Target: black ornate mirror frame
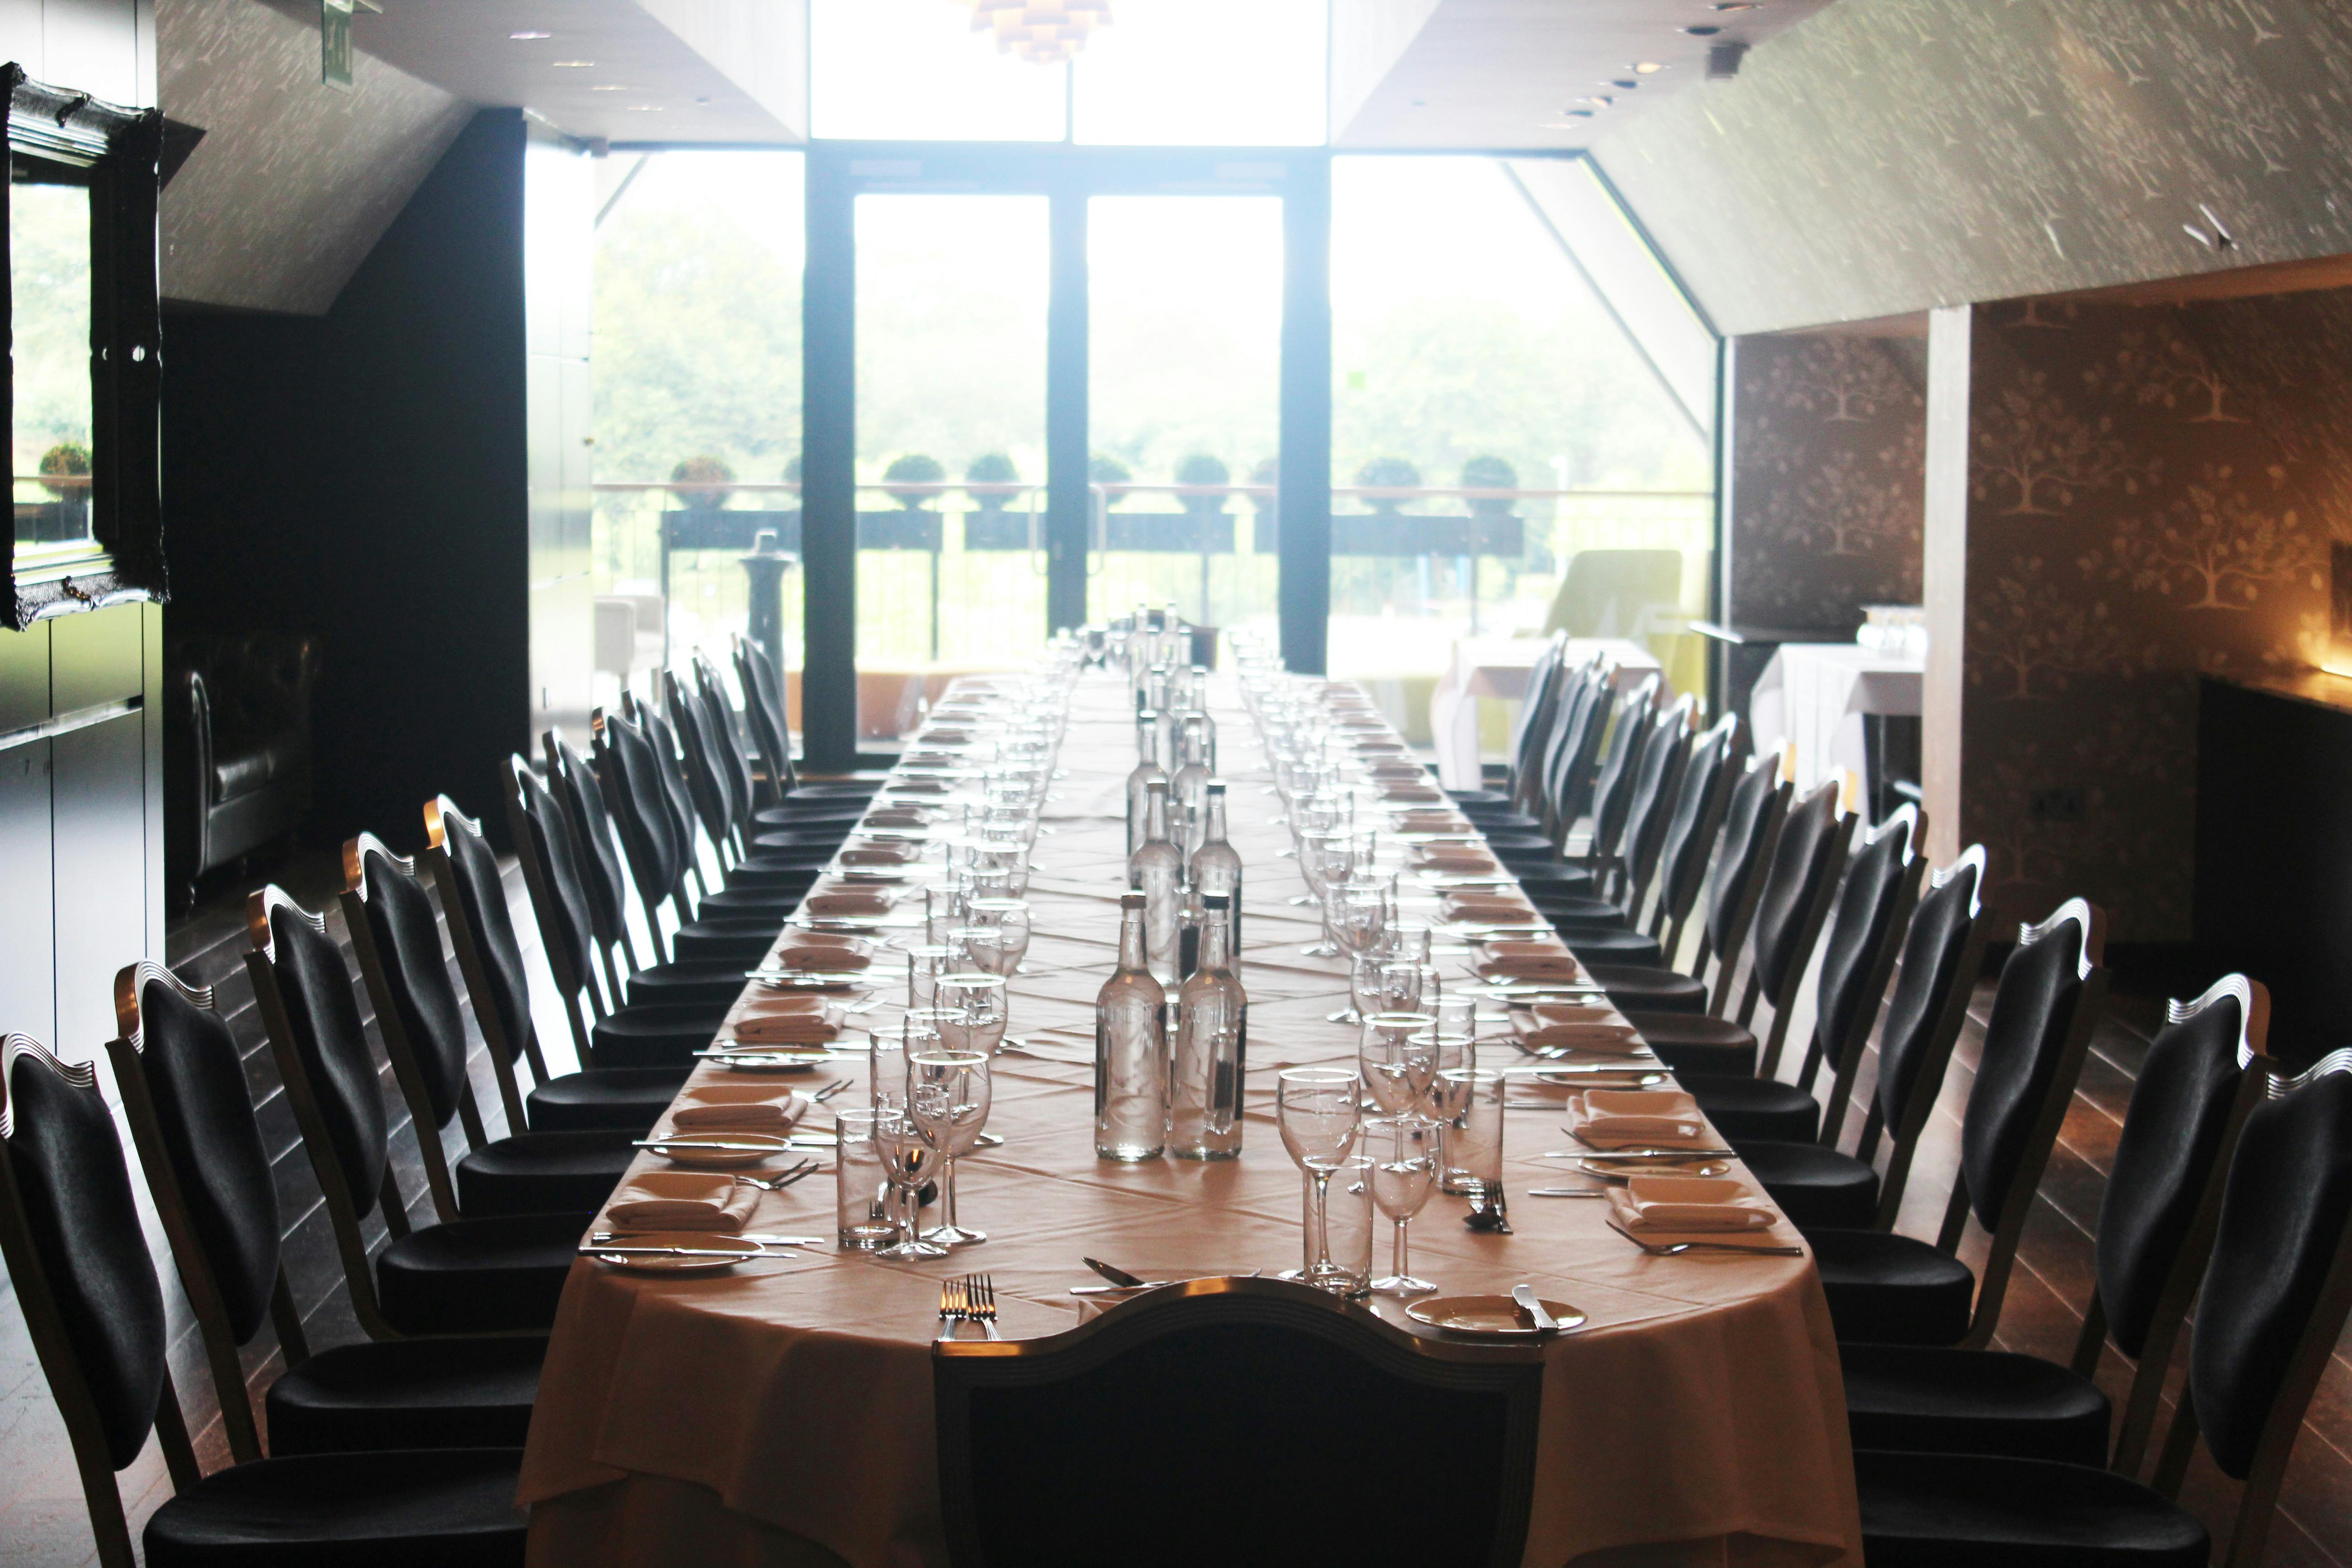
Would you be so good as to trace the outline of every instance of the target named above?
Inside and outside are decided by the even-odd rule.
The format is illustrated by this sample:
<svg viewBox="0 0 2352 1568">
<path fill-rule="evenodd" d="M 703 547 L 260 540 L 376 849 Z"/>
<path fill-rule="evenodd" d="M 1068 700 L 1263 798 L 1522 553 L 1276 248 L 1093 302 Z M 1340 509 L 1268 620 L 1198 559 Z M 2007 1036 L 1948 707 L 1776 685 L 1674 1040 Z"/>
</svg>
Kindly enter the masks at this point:
<svg viewBox="0 0 2352 1568">
<path fill-rule="evenodd" d="M 160 110 L 130 109 L 31 80 L 17 63 L 0 66 L 8 98 L 8 150 L 90 172 L 92 226 L 92 553 L 88 559 L 18 570 L 11 541 L 6 567 L 5 624 L 21 630 L 40 617 L 131 600 L 166 598 L 160 493 L 160 324 L 157 225 L 163 119 Z M 14 317 L 6 256 L 9 184 L 0 180 L 0 321 Z M 13 429 L 14 386 L 5 361 L 0 361 L 0 433 Z"/>
</svg>

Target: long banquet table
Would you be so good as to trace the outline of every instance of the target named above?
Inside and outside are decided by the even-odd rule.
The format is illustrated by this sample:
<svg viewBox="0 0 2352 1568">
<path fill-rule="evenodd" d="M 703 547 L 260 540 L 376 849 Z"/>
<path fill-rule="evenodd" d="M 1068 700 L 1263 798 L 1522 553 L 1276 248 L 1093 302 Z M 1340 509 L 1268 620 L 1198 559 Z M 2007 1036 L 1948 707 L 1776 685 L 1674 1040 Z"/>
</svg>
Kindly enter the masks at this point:
<svg viewBox="0 0 2352 1568">
<path fill-rule="evenodd" d="M 522 1484 L 534 1564 L 851 1565 L 942 1568 L 929 1364 L 941 1279 L 975 1270 L 992 1275 L 1006 1337 L 1050 1335 L 1079 1322 L 1083 1255 L 1150 1270 L 1209 1273 L 1296 1268 L 1300 1253 L 1301 1177 L 1282 1149 L 1272 1115 L 1276 1069 L 1297 1063 L 1353 1061 L 1356 1031 L 1324 1016 L 1346 1002 L 1343 964 L 1299 955 L 1317 934 L 1310 914 L 1286 901 L 1299 884 L 1246 715 L 1226 692 L 1213 707 L 1232 797 L 1232 836 L 1246 864 L 1242 977 L 1251 1000 L 1245 1152 L 1238 1162 L 1102 1163 L 1092 1152 L 1092 999 L 1113 963 L 1124 870 L 1123 784 L 1133 749 L 1125 683 L 1092 675 L 1079 684 L 1028 888 L 1035 935 L 1012 998 L 1012 1029 L 1031 1049 L 998 1057 L 990 1128 L 1006 1140 L 961 1165 L 960 1215 L 992 1239 L 922 1265 L 814 1247 L 709 1277 L 664 1279 L 576 1262 L 563 1297 L 530 1433 Z M 1462 1225 L 1463 1200 L 1438 1195 L 1412 1225 L 1413 1269 L 1453 1293 L 1505 1291 L 1522 1279 L 1590 1314 L 1590 1325 L 1549 1343 L 1526 1565 L 1860 1563 L 1859 1528 L 1837 1353 L 1823 1295 L 1810 1258 L 1645 1254 L 1604 1226 L 1605 1204 L 1531 1199 L 1525 1188 L 1573 1178 L 1540 1152 L 1568 1145 L 1556 1114 L 1517 1109 L 1508 1113 L 1505 1168 L 1515 1235 L 1474 1233 Z M 831 1233 L 835 1183 L 826 1173 L 761 1199 L 747 1230 Z M 1374 1298 L 1370 1310 L 1415 1332 L 1396 1301 Z M 863 1068 L 842 1064 L 859 1081 L 835 1104 L 863 1104 Z"/>
</svg>

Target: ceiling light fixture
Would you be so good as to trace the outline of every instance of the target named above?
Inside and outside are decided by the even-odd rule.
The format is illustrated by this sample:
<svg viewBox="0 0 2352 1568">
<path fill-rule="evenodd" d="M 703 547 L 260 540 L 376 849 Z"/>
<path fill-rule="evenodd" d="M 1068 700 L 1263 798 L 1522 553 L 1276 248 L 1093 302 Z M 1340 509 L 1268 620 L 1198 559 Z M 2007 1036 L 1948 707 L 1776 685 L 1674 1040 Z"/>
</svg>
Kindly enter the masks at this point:
<svg viewBox="0 0 2352 1568">
<path fill-rule="evenodd" d="M 1619 79 L 1607 81 L 1603 85 L 1624 90 L 1635 90 L 1642 85 L 1637 79 Z"/>
<path fill-rule="evenodd" d="M 1654 61 L 1643 61 L 1631 64 L 1629 68 L 1638 75 L 1647 75 L 1655 74 L 1665 68 L 1662 62 Z"/>
<path fill-rule="evenodd" d="M 573 59 L 572 60 L 557 60 L 549 63 L 553 67 L 560 68 L 578 68 L 593 67 L 597 62 L 592 60 Z"/>
<path fill-rule="evenodd" d="M 1724 28 L 1712 25 L 1686 26 L 1677 30 L 1686 35 L 1700 37 L 1709 37 L 1721 33 Z"/>
<path fill-rule="evenodd" d="M 958 0 L 970 7 L 972 15 L 971 31 L 992 33 L 1000 53 L 1015 54 L 1031 63 L 1057 64 L 1071 60 L 1083 47 L 1094 28 L 1112 22 L 1109 0 Z"/>
<path fill-rule="evenodd" d="M 610 83 L 592 85 L 589 90 L 596 92 L 614 92 L 628 90 L 626 84 Z"/>
<path fill-rule="evenodd" d="M 1601 108 L 1612 107 L 1615 101 L 1614 98 L 1607 95 L 1593 95 L 1577 98 L 1577 103 Z"/>
<path fill-rule="evenodd" d="M 511 32 L 509 39 L 516 41 L 541 40 L 551 37 L 551 34 L 545 31 L 527 31 Z"/>
</svg>

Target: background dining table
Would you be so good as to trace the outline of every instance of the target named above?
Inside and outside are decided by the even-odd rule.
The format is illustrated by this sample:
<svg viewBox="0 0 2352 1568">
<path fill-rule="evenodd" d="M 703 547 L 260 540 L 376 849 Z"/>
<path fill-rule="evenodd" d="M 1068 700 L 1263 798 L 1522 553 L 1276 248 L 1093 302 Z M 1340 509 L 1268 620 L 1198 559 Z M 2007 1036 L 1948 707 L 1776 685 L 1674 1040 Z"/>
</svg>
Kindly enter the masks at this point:
<svg viewBox="0 0 2352 1568">
<path fill-rule="evenodd" d="M 1125 681 L 1093 673 L 1079 683 L 1028 887 L 1035 934 L 1012 992 L 1011 1047 L 996 1058 L 990 1128 L 1005 1141 L 959 1163 L 960 1219 L 991 1238 L 945 1258 L 910 1265 L 833 1247 L 792 1248 L 716 1276 L 658 1278 L 580 1259 L 567 1282 L 534 1414 L 521 1485 L 534 1564 L 804 1565 L 940 1568 L 947 1563 L 935 1468 L 930 1357 L 942 1279 L 982 1270 L 992 1276 L 1006 1337 L 1047 1336 L 1080 1323 L 1087 1256 L 1150 1275 L 1276 1271 L 1300 1263 L 1304 1183 L 1276 1135 L 1273 1090 L 1281 1067 L 1355 1060 L 1356 1030 L 1325 1016 L 1348 1003 L 1345 963 L 1300 954 L 1318 936 L 1313 912 L 1287 901 L 1301 886 L 1250 720 L 1226 688 L 1212 692 L 1234 843 L 1245 860 L 1242 978 L 1250 996 L 1244 1152 L 1234 1162 L 1107 1163 L 1093 1152 L 1093 997 L 1113 965 L 1125 869 L 1122 785 L 1132 763 L 1132 705 Z M 1557 1113 L 1510 1110 L 1505 1165 L 1513 1235 L 1466 1229 L 1465 1199 L 1437 1195 L 1412 1226 L 1412 1267 L 1451 1293 L 1505 1292 L 1522 1280 L 1590 1315 L 1588 1324 L 1549 1343 L 1526 1565 L 1860 1563 L 1859 1526 L 1837 1349 L 1811 1257 L 1647 1254 L 1603 1225 L 1607 1204 L 1533 1199 L 1525 1189 L 1578 1179 L 1542 1152 L 1571 1146 Z M 761 1199 L 746 1230 L 831 1234 L 835 1182 L 825 1173 Z M 810 1120 L 866 1102 L 863 1062 L 832 1063 L 856 1082 Z M 1365 1501 L 1412 1480 L 1409 1459 L 1394 1476 L 1366 1476 Z M 1152 1412 L 1104 1410 L 1103 1442 Z M 1398 1301 L 1374 1297 L 1365 1309 L 1416 1333 Z M 1481 1045 L 1481 1066 L 1520 1058 L 1508 1042 Z M 1530 1079 L 1514 1100 L 1562 1096 Z M 879 954 L 885 995 L 904 983 Z M 737 1076 L 706 1062 L 693 1082 Z M 1798 1240 L 1784 1219 L 1764 1237 Z"/>
</svg>

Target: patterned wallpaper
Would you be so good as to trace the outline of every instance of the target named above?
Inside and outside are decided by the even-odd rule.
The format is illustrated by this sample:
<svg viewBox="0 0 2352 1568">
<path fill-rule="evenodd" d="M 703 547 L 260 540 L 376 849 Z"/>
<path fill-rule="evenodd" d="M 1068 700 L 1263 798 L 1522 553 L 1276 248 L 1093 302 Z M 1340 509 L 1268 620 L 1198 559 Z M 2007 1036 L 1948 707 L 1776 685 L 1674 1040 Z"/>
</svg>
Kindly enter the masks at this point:
<svg viewBox="0 0 2352 1568">
<path fill-rule="evenodd" d="M 1743 338 L 1735 351 L 1731 550 L 1728 616 L 1738 624 L 1819 630 L 1832 637 L 1850 637 L 1866 604 L 1920 602 L 1925 417 L 1923 340 L 1821 335 Z"/>
<path fill-rule="evenodd" d="M 1978 308 L 1973 333 L 1964 721 L 1964 835 L 1993 848 L 1995 893 L 2005 917 L 2035 918 L 2059 898 L 2079 892 L 2106 905 L 2118 940 L 2186 941 L 2189 935 L 2198 675 L 2307 666 L 2326 654 L 2329 544 L 2352 539 L 2352 289 L 2145 309 L 2013 303 Z"/>
<path fill-rule="evenodd" d="M 2352 0 L 1844 0 L 1757 47 L 1735 81 L 1687 87 L 1595 142 L 1595 156 L 1725 333 L 1747 333 L 2352 251 Z M 2209 226 L 2209 205 L 2236 242 L 2219 253 L 2184 233 L 2183 224 Z"/>
</svg>

